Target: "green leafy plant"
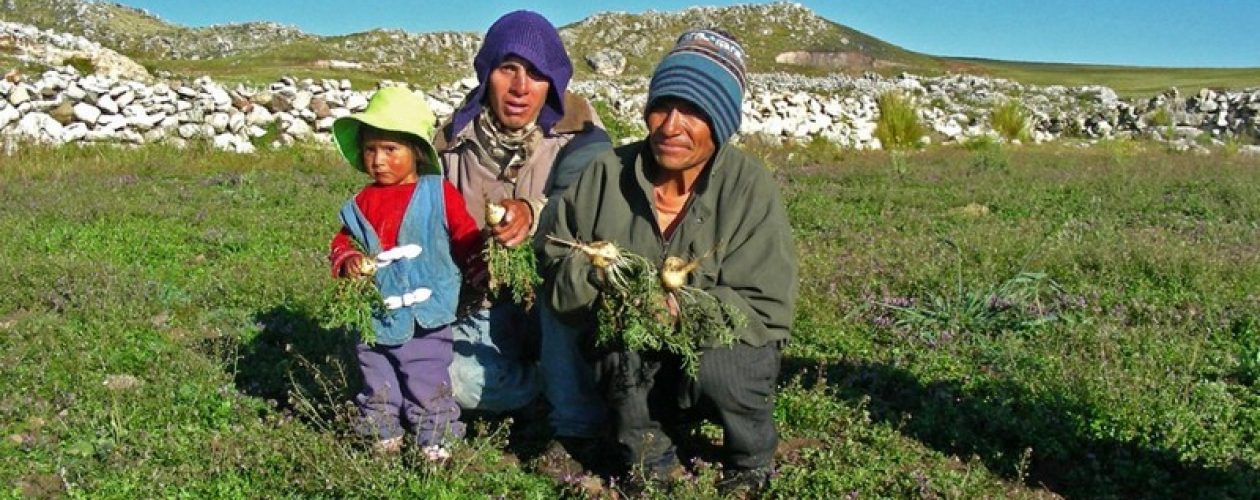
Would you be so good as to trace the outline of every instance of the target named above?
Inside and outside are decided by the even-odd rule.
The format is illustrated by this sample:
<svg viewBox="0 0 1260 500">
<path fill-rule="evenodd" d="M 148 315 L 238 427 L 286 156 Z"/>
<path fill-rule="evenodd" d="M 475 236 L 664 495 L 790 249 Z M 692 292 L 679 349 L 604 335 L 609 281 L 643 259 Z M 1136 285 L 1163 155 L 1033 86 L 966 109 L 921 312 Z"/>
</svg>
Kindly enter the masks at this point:
<svg viewBox="0 0 1260 500">
<path fill-rule="evenodd" d="M 507 247 L 492 238 L 488 238 L 483 251 L 483 257 L 486 263 L 489 276 L 489 288 L 492 293 L 505 289 L 510 290 L 514 301 L 529 308 L 535 300 L 535 288 L 543 282 L 537 272 L 536 256 L 531 245 L 521 244 L 514 247 Z M 491 226 L 501 223 L 508 213 L 502 205 L 487 201 L 485 205 L 486 223 Z"/>
<path fill-rule="evenodd" d="M 366 262 L 371 257 L 364 257 L 365 264 L 361 265 L 362 276 L 335 278 L 323 301 L 324 308 L 323 315 L 325 328 L 342 328 L 359 333 L 361 342 L 370 345 L 375 343 L 375 329 L 372 319 L 384 317 L 387 312 L 384 303 L 384 299 L 373 277 L 375 266 Z"/>
<path fill-rule="evenodd" d="M 979 170 L 991 170 L 1004 171 L 1010 168 L 1010 159 L 1005 149 L 1001 143 L 988 135 L 982 135 L 973 138 L 964 143 L 963 147 L 972 153 L 972 166 Z"/>
<path fill-rule="evenodd" d="M 568 246 L 587 255 L 603 275 L 604 289 L 599 297 L 597 345 L 619 345 L 631 351 L 665 350 L 681 357 L 683 370 L 693 377 L 698 374 L 700 350 L 703 345 L 728 345 L 735 340 L 735 329 L 746 325 L 746 319 L 737 308 L 723 303 L 703 290 L 685 285 L 686 278 L 699 261 L 686 262 L 676 257 L 667 258 L 661 271 L 646 258 L 620 248 L 609 242 L 594 242 L 589 245 L 550 237 L 548 241 Z M 677 320 L 671 320 L 671 302 L 677 309 Z"/>
<path fill-rule="evenodd" d="M 935 339 L 966 334 L 991 334 L 1003 332 L 1025 332 L 1035 330 L 1060 318 L 1050 294 L 1062 294 L 1062 287 L 1044 273 L 1020 271 L 997 285 L 969 290 L 963 282 L 961 250 L 951 240 L 942 241 L 957 254 L 956 287 L 951 293 L 931 294 L 922 301 L 881 301 L 876 304 L 892 312 L 894 326 L 912 332 L 925 339 Z"/>
</svg>

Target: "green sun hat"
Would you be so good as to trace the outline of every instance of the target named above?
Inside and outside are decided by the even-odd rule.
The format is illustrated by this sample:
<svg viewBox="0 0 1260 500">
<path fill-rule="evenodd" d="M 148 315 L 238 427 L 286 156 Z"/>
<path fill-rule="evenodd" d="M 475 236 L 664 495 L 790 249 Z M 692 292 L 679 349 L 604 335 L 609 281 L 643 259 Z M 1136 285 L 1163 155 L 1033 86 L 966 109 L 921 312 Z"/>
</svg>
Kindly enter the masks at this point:
<svg viewBox="0 0 1260 500">
<path fill-rule="evenodd" d="M 386 87 L 379 90 L 373 95 L 364 111 L 340 118 L 334 121 L 332 128 L 334 141 L 343 157 L 355 168 L 366 173 L 366 169 L 362 162 L 359 134 L 361 126 L 365 124 L 380 130 L 405 134 L 413 137 L 428 157 L 429 170 L 417 172 L 423 174 L 442 174 L 442 169 L 431 141 L 436 127 L 436 117 L 429 107 L 425 99 L 405 87 Z"/>
</svg>

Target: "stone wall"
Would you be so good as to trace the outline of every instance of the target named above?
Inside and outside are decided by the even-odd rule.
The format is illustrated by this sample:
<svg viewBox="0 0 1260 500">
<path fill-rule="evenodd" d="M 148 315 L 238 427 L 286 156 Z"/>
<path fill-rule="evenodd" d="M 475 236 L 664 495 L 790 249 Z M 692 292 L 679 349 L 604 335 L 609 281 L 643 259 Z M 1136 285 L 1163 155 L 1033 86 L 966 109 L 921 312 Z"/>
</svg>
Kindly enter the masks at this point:
<svg viewBox="0 0 1260 500">
<path fill-rule="evenodd" d="M 1189 149 L 1233 137 L 1251 142 L 1260 137 L 1260 90 L 1219 92 L 1206 89 L 1185 96 L 1174 88 L 1148 99 L 1124 100 L 1108 87 L 1032 86 L 1006 80 L 963 75 L 924 77 L 906 74 L 891 78 L 876 75 L 811 77 L 785 74 L 752 74 L 743 108 L 742 135 L 758 134 L 772 138 L 810 139 L 820 137 L 850 149 L 880 149 L 874 130 L 878 117 L 877 96 L 894 90 L 911 98 L 930 133 L 925 142 L 959 142 L 983 135 L 995 136 L 990 117 L 994 108 L 1010 100 L 1017 100 L 1029 118 L 1030 138 L 1037 143 L 1063 138 L 1147 137 L 1171 142 L 1176 149 Z M 0 84 L 0 137 L 49 143 L 110 142 L 130 144 L 208 140 L 221 149 L 251 152 L 258 145 L 283 146 L 297 141 L 330 142 L 329 130 L 334 119 L 363 109 L 374 90 L 354 90 L 348 81 L 283 78 L 265 87 L 226 86 L 208 78 L 154 81 L 147 72 L 112 51 L 80 37 L 43 31 L 26 25 L 0 22 L 0 40 L 21 58 L 54 65 L 73 54 L 96 62 L 119 56 L 123 63 L 94 65 L 97 74 L 83 75 L 71 66 L 61 66 L 38 75 L 9 74 Z M 594 100 L 606 102 L 621 121 L 641 128 L 647 78 L 574 81 L 569 88 Z M 477 81 L 467 78 L 450 84 L 412 89 L 424 95 L 441 119 L 453 112 Z M 385 81 L 378 86 L 407 84 Z"/>
</svg>

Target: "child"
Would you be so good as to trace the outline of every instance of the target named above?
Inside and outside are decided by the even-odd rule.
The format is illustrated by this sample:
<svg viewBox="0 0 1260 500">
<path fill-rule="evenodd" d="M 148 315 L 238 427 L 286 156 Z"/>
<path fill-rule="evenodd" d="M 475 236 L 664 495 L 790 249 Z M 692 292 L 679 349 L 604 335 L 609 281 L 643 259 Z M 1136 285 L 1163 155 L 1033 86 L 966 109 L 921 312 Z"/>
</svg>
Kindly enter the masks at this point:
<svg viewBox="0 0 1260 500">
<path fill-rule="evenodd" d="M 405 427 L 412 428 L 417 444 L 431 460 L 450 456 L 443 444 L 446 439 L 463 437 L 458 405 L 453 401 L 448 370 L 453 356 L 452 324 L 460 291 L 460 270 L 455 263 L 478 268 L 482 237 L 457 190 L 443 178 L 439 161 L 430 142 L 436 119 L 424 100 L 403 87 L 386 87 L 375 93 L 364 112 L 337 119 L 332 127 L 336 145 L 349 164 L 373 178 L 339 213 L 343 226 L 330 245 L 333 276 L 350 278 L 364 275 L 363 263 L 375 264 L 374 279 L 385 301 L 386 314 L 374 320 L 376 344 L 359 344 L 356 349 L 364 386 L 356 398 L 361 417 L 357 431 L 376 440 L 375 449 L 391 453 L 401 449 Z M 369 254 L 365 257 L 351 244 L 352 239 Z"/>
</svg>

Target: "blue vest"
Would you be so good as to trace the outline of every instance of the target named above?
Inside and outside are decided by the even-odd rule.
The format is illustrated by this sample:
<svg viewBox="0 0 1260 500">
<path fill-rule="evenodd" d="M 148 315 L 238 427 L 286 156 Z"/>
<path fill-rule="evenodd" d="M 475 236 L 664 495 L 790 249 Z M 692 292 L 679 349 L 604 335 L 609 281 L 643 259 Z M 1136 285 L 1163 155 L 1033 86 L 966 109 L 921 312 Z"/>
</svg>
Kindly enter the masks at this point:
<svg viewBox="0 0 1260 500">
<path fill-rule="evenodd" d="M 386 302 L 386 313 L 373 318 L 378 345 L 401 345 L 413 337 L 415 324 L 427 329 L 438 328 L 454 322 L 462 277 L 451 256 L 449 234 L 446 222 L 442 177 L 437 175 L 421 175 L 404 214 L 395 248 L 383 252 L 377 235 L 352 198 L 342 208 L 339 217 L 352 236 L 368 253 L 367 258 L 376 258 L 377 268 L 374 279 Z"/>
</svg>

